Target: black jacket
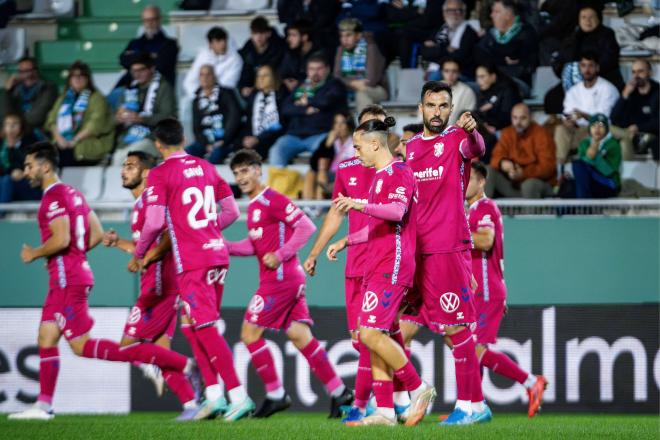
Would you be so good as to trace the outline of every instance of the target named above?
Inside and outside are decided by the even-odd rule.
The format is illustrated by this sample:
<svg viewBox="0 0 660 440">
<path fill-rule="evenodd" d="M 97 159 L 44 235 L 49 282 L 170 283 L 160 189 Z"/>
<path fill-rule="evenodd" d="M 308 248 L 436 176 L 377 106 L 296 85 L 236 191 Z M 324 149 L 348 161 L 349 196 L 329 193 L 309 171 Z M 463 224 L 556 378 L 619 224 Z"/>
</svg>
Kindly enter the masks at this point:
<svg viewBox="0 0 660 440">
<path fill-rule="evenodd" d="M 657 81 L 651 80 L 651 91 L 646 95 L 641 95 L 637 90 L 633 91 L 627 99 L 620 97 L 611 112 L 611 119 L 613 124 L 623 128 L 626 128 L 633 124 L 638 126 L 640 132 L 645 133 L 652 133 L 658 135 L 660 123 L 658 117 L 659 112 L 660 90 L 660 86 Z"/>
<path fill-rule="evenodd" d="M 345 87 L 342 82 L 332 77 L 328 77 L 325 84 L 317 90 L 314 96 L 309 99 L 309 106 L 319 109 L 319 112 L 310 115 L 306 114 L 307 107 L 294 105 L 294 94 L 289 95 L 284 101 L 281 114 L 288 120 L 288 127 L 287 134 L 300 137 L 306 137 L 326 132 L 330 130 L 333 123 L 334 116 L 337 112 L 347 108 L 347 93 Z"/>
<path fill-rule="evenodd" d="M 498 78 L 497 82 L 491 86 L 488 90 L 479 92 L 477 103 L 477 109 L 488 103 L 492 104 L 493 108 L 485 112 L 478 110 L 475 113 L 485 122 L 496 127 L 499 131 L 511 124 L 511 111 L 513 106 L 521 101 L 518 89 L 510 80 L 503 80 Z"/>
<path fill-rule="evenodd" d="M 225 145 L 232 144 L 235 140 L 239 131 L 242 114 L 241 107 L 235 91 L 221 86 L 216 109 L 202 110 L 199 107 L 199 102 L 201 98 L 198 90 L 195 98 L 193 101 L 193 131 L 195 136 L 195 140 L 202 145 L 206 145 L 210 143 L 203 132 L 205 128 L 203 121 L 204 117 L 219 114 L 223 115 L 223 128 L 225 133 L 223 139 Z"/>
<path fill-rule="evenodd" d="M 278 72 L 281 79 L 285 79 L 294 78 L 301 82 L 306 78 L 306 67 L 307 59 L 313 54 L 321 50 L 318 46 L 314 45 L 308 53 L 303 55 L 300 49 L 296 50 L 287 49 L 282 60 Z"/>
<path fill-rule="evenodd" d="M 138 38 L 131 40 L 120 56 L 120 63 L 124 68 L 128 70 L 133 59 L 137 54 L 145 52 L 151 54 L 155 59 L 156 70 L 173 86 L 176 84 L 176 66 L 179 49 L 177 41 L 166 36 L 162 29 L 150 40 L 144 35 Z M 119 81 L 118 86 L 125 86 L 129 85 L 132 79 L 128 71 Z"/>
<path fill-rule="evenodd" d="M 461 73 L 469 78 L 474 78 L 475 74 L 474 51 L 479 38 L 476 32 L 470 25 L 466 27 L 460 42 L 460 46 L 456 51 L 449 53 L 447 49 L 449 46 L 448 42 L 445 44 L 438 44 L 433 47 L 427 47 L 422 45 L 420 52 L 424 60 L 431 62 L 439 63 L 445 58 L 450 57 L 454 58 L 460 62 L 461 69 Z"/>
<path fill-rule="evenodd" d="M 502 72 L 512 77 L 516 77 L 531 86 L 532 75 L 537 66 L 538 52 L 538 43 L 536 33 L 532 27 L 523 22 L 521 31 L 506 44 L 499 44 L 495 39 L 489 30 L 477 45 L 475 51 L 475 59 L 479 61 L 488 61 L 495 64 Z M 520 61 L 516 64 L 510 65 L 506 63 L 505 56 Z"/>
<path fill-rule="evenodd" d="M 251 39 L 249 39 L 239 51 L 244 63 L 238 85 L 239 90 L 244 87 L 254 87 L 256 75 L 256 70 L 259 66 L 266 65 L 270 65 L 277 69 L 282 61 L 286 47 L 284 40 L 278 35 L 276 30 L 272 29 L 267 49 L 261 54 L 257 52 Z"/>
<path fill-rule="evenodd" d="M 0 165 L 0 175 L 5 175 L 10 173 L 16 169 L 23 169 L 25 157 L 30 147 L 37 142 L 36 138 L 30 134 L 29 134 L 22 137 L 17 148 L 8 148 L 9 167 L 6 168 L 1 162 Z M 0 140 L 0 151 L 3 147 L 3 144 Z"/>
</svg>

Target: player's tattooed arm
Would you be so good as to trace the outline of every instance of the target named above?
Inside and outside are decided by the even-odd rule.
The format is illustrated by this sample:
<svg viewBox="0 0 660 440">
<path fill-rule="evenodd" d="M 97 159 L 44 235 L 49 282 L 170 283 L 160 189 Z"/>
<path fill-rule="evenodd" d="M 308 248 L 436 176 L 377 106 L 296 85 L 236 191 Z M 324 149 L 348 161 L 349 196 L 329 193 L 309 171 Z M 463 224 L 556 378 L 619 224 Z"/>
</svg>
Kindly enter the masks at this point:
<svg viewBox="0 0 660 440">
<path fill-rule="evenodd" d="M 90 250 L 97 246 L 102 241 L 104 233 L 102 225 L 98 217 L 94 211 L 90 211 L 88 215 L 88 219 L 90 227 L 90 237 L 88 245 L 88 250 Z"/>
<path fill-rule="evenodd" d="M 61 216 L 50 222 L 49 227 L 52 234 L 48 240 L 36 249 L 24 243 L 21 252 L 21 258 L 24 263 L 30 263 L 39 258 L 47 258 L 56 254 L 64 250 L 69 246 L 71 237 L 70 232 L 69 220 L 68 216 Z"/>
<path fill-rule="evenodd" d="M 494 243 L 495 234 L 493 228 L 487 227 L 480 227 L 476 232 L 472 232 L 472 239 L 474 243 L 475 248 L 482 251 L 489 251 L 492 247 Z"/>
<path fill-rule="evenodd" d="M 330 208 L 325 218 L 315 242 L 310 253 L 304 263 L 303 266 L 305 270 L 310 276 L 314 276 L 315 274 L 317 259 L 323 249 L 337 232 L 345 215 L 345 214 L 341 212 L 333 205 Z"/>
</svg>

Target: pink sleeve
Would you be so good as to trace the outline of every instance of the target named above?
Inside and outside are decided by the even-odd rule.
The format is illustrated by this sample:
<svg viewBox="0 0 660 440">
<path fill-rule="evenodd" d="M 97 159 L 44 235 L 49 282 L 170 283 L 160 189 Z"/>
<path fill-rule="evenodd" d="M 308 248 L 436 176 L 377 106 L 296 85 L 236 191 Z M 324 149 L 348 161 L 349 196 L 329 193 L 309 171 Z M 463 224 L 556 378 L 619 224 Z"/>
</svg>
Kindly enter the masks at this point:
<svg viewBox="0 0 660 440">
<path fill-rule="evenodd" d="M 234 222 L 239 218 L 240 214 L 238 206 L 233 196 L 231 195 L 224 198 L 219 201 L 220 213 L 218 221 L 219 226 L 221 230 L 223 230 Z"/>
<path fill-rule="evenodd" d="M 368 240 L 369 231 L 369 227 L 366 226 L 361 229 L 350 234 L 347 238 L 347 245 L 349 246 L 364 243 Z"/>
<path fill-rule="evenodd" d="M 484 140 L 480 133 L 476 129 L 471 133 L 466 133 L 467 135 L 465 139 L 460 143 L 459 149 L 462 155 L 466 159 L 471 159 L 481 157 L 485 152 L 485 145 Z"/>
<path fill-rule="evenodd" d="M 165 225 L 165 206 L 157 205 L 151 205 L 146 207 L 145 220 L 140 236 L 140 238 L 135 249 L 135 255 L 138 259 L 143 258 L 148 248 L 160 234 Z"/>
<path fill-rule="evenodd" d="M 246 238 L 237 242 L 233 242 L 225 241 L 230 255 L 235 256 L 250 256 L 255 255 L 255 249 L 250 239 Z"/>
<path fill-rule="evenodd" d="M 407 208 L 404 204 L 397 202 L 391 202 L 393 203 L 379 204 L 370 203 L 365 206 L 363 212 L 368 215 L 380 219 L 390 221 L 401 221 L 406 212 Z"/>
<path fill-rule="evenodd" d="M 312 221 L 304 214 L 295 224 L 293 233 L 287 242 L 279 249 L 275 253 L 278 259 L 283 262 L 291 259 L 304 246 L 314 233 L 316 231 L 316 227 Z"/>
</svg>

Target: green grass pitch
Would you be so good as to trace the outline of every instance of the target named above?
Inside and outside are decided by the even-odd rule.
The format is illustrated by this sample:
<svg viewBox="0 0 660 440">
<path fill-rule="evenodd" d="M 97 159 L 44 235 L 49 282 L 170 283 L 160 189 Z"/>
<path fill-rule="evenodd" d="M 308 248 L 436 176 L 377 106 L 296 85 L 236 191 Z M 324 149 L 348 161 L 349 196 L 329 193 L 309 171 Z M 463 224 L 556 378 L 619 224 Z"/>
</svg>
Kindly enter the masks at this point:
<svg viewBox="0 0 660 440">
<path fill-rule="evenodd" d="M 4 415 L 0 415 L 0 439 L 111 439 L 115 440 L 174 439 L 180 440 L 215 439 L 247 439 L 251 440 L 304 439 L 360 440 L 365 439 L 461 439 L 483 438 L 488 440 L 517 438 L 524 439 L 604 439 L 608 438 L 625 439 L 660 439 L 660 416 L 649 415 L 542 414 L 529 421 L 525 415 L 497 414 L 491 423 L 477 426 L 457 427 L 437 427 L 437 414 L 429 415 L 418 427 L 408 428 L 403 426 L 387 427 L 349 428 L 334 420 L 328 420 L 325 415 L 312 413 L 290 413 L 278 414 L 267 420 L 244 420 L 231 424 L 218 421 L 179 423 L 170 420 L 177 414 L 169 413 L 136 413 L 125 416 L 118 415 L 96 416 L 57 416 L 54 420 L 46 422 L 29 421 L 8 421 Z"/>
</svg>

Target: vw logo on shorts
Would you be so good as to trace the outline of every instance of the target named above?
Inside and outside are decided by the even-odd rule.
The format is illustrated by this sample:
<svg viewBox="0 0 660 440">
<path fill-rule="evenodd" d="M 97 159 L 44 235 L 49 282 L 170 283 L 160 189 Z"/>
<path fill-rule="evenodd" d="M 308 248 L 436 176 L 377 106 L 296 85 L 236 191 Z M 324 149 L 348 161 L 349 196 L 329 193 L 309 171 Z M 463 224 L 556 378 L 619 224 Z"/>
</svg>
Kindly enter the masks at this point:
<svg viewBox="0 0 660 440">
<path fill-rule="evenodd" d="M 54 315 L 56 322 L 60 330 L 62 330 L 65 328 L 66 324 L 66 319 L 61 313 L 57 312 Z"/>
<path fill-rule="evenodd" d="M 440 304 L 442 309 L 447 313 L 453 313 L 458 309 L 460 301 L 459 296 L 452 292 L 445 292 L 440 298 Z"/>
<path fill-rule="evenodd" d="M 362 307 L 362 311 L 365 312 L 369 312 L 373 310 L 377 307 L 379 300 L 377 296 L 374 292 L 368 291 L 365 294 L 363 301 Z"/>
<path fill-rule="evenodd" d="M 264 298 L 259 295 L 255 295 L 250 302 L 249 307 L 249 311 L 252 313 L 257 314 L 264 310 Z"/>
<path fill-rule="evenodd" d="M 141 316 L 141 312 L 140 308 L 135 306 L 132 309 L 128 319 L 128 324 L 131 325 L 135 324 L 140 320 Z"/>
</svg>

